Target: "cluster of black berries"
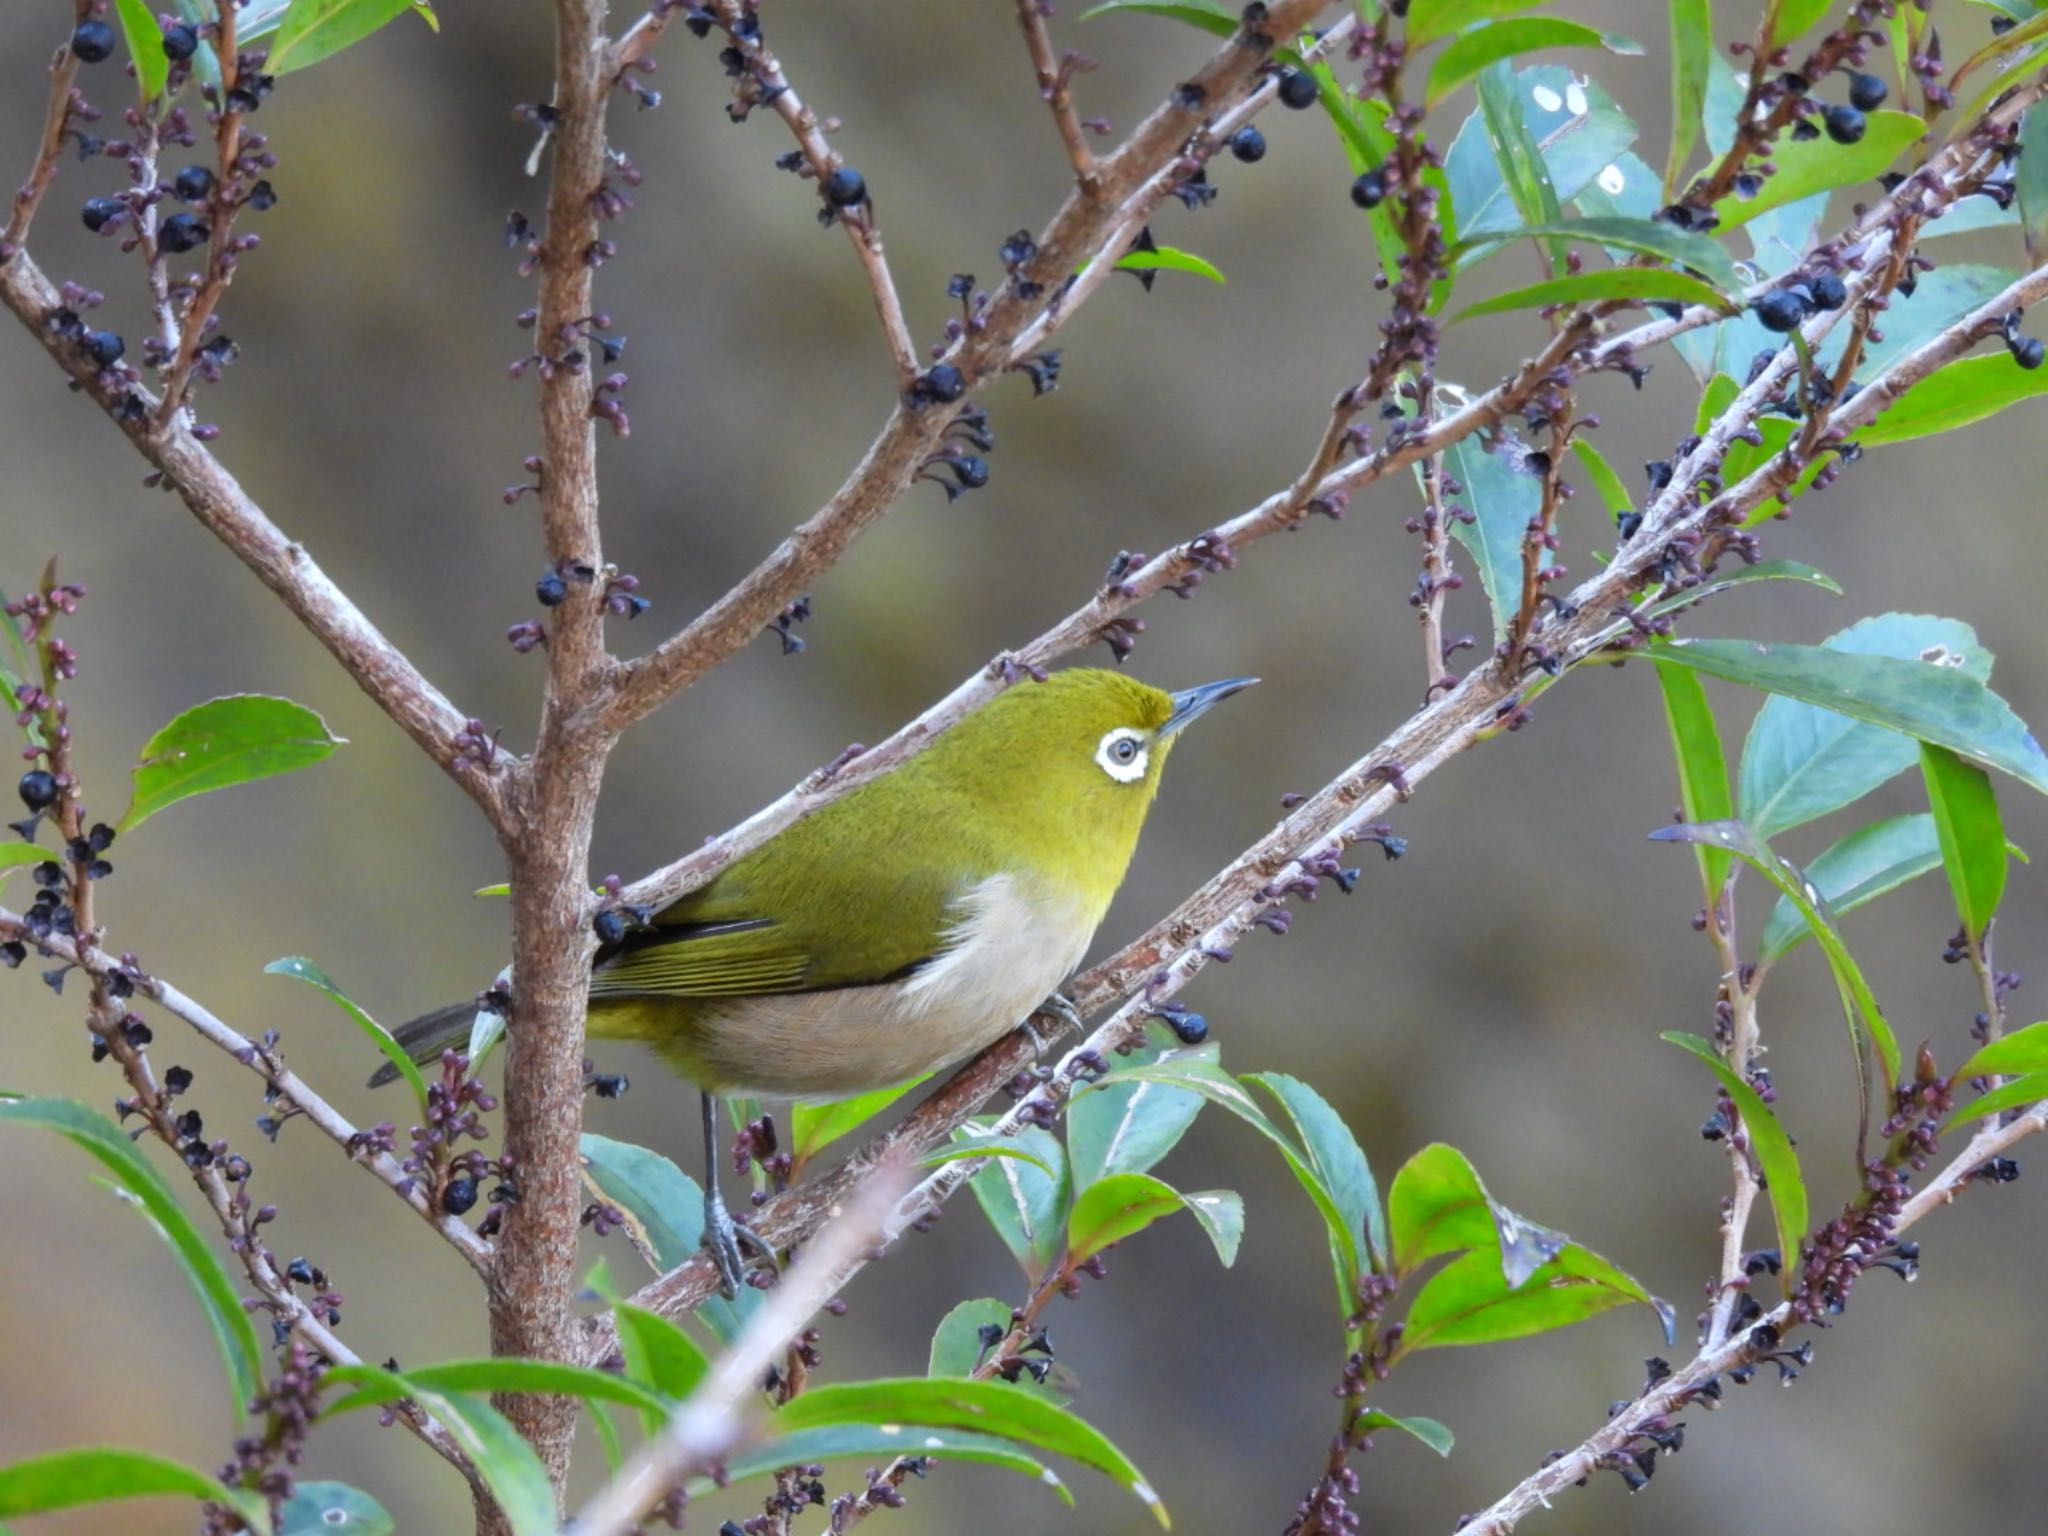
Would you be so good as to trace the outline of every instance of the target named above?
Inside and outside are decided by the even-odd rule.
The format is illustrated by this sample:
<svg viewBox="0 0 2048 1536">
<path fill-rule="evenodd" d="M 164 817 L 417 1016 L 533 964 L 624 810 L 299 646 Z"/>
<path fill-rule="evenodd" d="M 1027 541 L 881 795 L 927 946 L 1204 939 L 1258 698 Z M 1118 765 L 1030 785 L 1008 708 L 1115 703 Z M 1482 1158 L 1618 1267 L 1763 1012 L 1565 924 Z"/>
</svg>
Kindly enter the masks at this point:
<svg viewBox="0 0 2048 1536">
<path fill-rule="evenodd" d="M 1765 292 L 1752 302 L 1752 311 L 1766 330 L 1781 334 L 1794 330 L 1814 313 L 1838 309 L 1849 300 L 1846 285 L 1837 272 L 1822 271 L 1807 277 L 1797 277 Z"/>
</svg>

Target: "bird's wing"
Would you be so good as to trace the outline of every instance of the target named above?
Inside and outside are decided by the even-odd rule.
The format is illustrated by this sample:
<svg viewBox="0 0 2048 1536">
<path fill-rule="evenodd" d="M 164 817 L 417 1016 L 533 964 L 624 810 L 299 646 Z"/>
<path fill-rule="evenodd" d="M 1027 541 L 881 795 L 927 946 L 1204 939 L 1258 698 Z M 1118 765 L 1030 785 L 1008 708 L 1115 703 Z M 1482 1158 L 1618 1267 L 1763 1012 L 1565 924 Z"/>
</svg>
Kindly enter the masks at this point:
<svg viewBox="0 0 2048 1536">
<path fill-rule="evenodd" d="M 651 996 L 720 998 L 868 985 L 902 979 L 943 951 L 960 881 L 928 868 L 911 870 L 892 880 L 878 881 L 871 867 L 857 861 L 809 862 L 801 892 L 781 889 L 774 871 L 736 866 L 711 884 L 656 915 L 652 924 L 599 952 L 591 980 L 592 997 Z"/>
</svg>

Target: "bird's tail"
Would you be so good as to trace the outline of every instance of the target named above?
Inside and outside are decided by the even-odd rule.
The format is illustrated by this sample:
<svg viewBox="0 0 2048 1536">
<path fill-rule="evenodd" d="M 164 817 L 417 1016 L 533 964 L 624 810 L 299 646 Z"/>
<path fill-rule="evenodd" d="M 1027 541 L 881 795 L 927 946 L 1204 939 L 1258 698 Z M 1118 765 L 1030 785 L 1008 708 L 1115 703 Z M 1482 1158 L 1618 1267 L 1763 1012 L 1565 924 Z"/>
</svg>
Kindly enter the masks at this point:
<svg viewBox="0 0 2048 1536">
<path fill-rule="evenodd" d="M 394 1037 L 415 1063 L 425 1064 L 437 1060 L 445 1048 L 467 1044 L 479 1003 L 473 998 L 465 1002 L 447 1006 L 410 1020 L 394 1030 Z M 387 1061 L 369 1079 L 369 1086 L 378 1087 L 397 1080 L 399 1072 L 395 1065 Z"/>
</svg>

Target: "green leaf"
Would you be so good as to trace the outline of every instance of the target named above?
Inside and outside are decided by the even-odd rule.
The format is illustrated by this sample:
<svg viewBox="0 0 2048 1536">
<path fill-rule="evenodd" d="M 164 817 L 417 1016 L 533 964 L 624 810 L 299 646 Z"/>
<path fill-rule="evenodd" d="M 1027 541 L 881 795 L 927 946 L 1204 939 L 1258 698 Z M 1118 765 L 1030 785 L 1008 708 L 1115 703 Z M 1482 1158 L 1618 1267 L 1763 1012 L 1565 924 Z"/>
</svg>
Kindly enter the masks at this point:
<svg viewBox="0 0 2048 1536">
<path fill-rule="evenodd" d="M 1345 1259 L 1353 1273 L 1362 1273 L 1383 1263 L 1391 1248 L 1375 1179 L 1363 1150 L 1338 1112 L 1307 1083 L 1283 1073 L 1258 1073 L 1246 1078 L 1270 1094 L 1288 1114 L 1308 1163 L 1342 1214 L 1347 1238 Z"/>
<path fill-rule="evenodd" d="M 2029 370 L 2019 367 L 2003 349 L 1997 353 L 1964 359 L 1944 366 L 1916 384 L 1876 420 L 1856 433 L 1856 442 L 1866 447 L 1906 441 L 1955 430 L 1992 416 L 2017 403 L 2048 392 L 2048 369 Z"/>
<path fill-rule="evenodd" d="M 703 1228 L 704 1195 L 701 1187 L 667 1158 L 646 1148 L 586 1132 L 581 1136 L 579 1152 L 585 1185 L 599 1198 L 615 1206 L 626 1217 L 627 1236 L 657 1274 L 676 1267 L 698 1254 Z M 730 1342 L 746 1319 L 762 1304 L 763 1293 L 745 1286 L 733 1300 L 714 1295 L 698 1306 L 697 1315 L 722 1342 Z"/>
<path fill-rule="evenodd" d="M 1880 338 L 1873 338 L 1865 350 L 1858 371 L 1868 376 L 1882 370 L 1980 307 L 2017 280 L 2020 274 L 2010 268 L 1990 264 L 1954 262 L 1922 274 L 1912 295 L 1890 294 Z M 1838 364 L 1848 331 L 1839 325 L 1816 355 L 1824 367 Z"/>
<path fill-rule="evenodd" d="M 108 1446 L 60 1451 L 19 1461 L 0 1469 L 0 1518 L 50 1511 L 127 1498 L 160 1495 L 184 1495 L 237 1509 L 259 1530 L 269 1530 L 268 1514 L 262 1500 L 228 1487 L 197 1469 L 148 1453 Z"/>
<path fill-rule="evenodd" d="M 1766 13 L 1766 36 L 1776 45 L 1782 46 L 1791 43 L 1808 31 L 1832 10 L 1832 0 L 1771 0 Z"/>
<path fill-rule="evenodd" d="M 392 1517 L 374 1497 L 362 1490 L 337 1481 L 299 1481 L 293 1495 L 281 1508 L 278 1536 L 391 1536 L 396 1528 Z"/>
<path fill-rule="evenodd" d="M 1426 88 L 1426 105 L 1432 108 L 1489 66 L 1501 60 L 1547 48 L 1583 46 L 1604 48 L 1619 54 L 1639 54 L 1644 50 L 1630 39 L 1579 22 L 1553 17 L 1535 17 L 1499 21 L 1454 38 L 1431 65 Z"/>
<path fill-rule="evenodd" d="M 628 1302 L 616 1301 L 612 1305 L 627 1376 L 672 1401 L 681 1401 L 691 1394 L 709 1371 L 709 1360 L 695 1341 L 676 1324 L 658 1314 Z M 643 1425 L 651 1435 L 667 1416 L 658 1410 L 643 1411 Z"/>
<path fill-rule="evenodd" d="M 1395 1273 L 1408 1278 L 1432 1258 L 1466 1249 L 1485 1249 L 1511 1289 L 1518 1287 L 1571 1246 L 1565 1236 L 1510 1210 L 1492 1197 L 1463 1153 L 1439 1142 L 1416 1152 L 1397 1174 L 1389 1201 Z"/>
<path fill-rule="evenodd" d="M 927 1074 L 907 1083 L 832 1102 L 820 1104 L 798 1103 L 791 1107 L 792 1154 L 799 1165 L 808 1161 L 826 1146 L 867 1122 L 929 1078 Z"/>
<path fill-rule="evenodd" d="M 1581 1246 L 1570 1243 L 1518 1286 L 1510 1284 L 1494 1251 L 1475 1249 L 1452 1261 L 1425 1284 L 1407 1313 L 1396 1357 L 1424 1349 L 1491 1343 L 1558 1329 L 1633 1301 L 1657 1311 L 1668 1341 L 1672 1336 L 1671 1311 L 1617 1266 Z"/>
<path fill-rule="evenodd" d="M 1539 65 L 1520 72 L 1516 78 L 1524 123 L 1539 142 L 1549 177 L 1560 203 L 1595 194 L 1600 177 L 1620 172 L 1634 158 L 1626 153 L 1636 137 L 1636 126 L 1596 82 L 1579 80 L 1572 71 L 1560 65 Z M 1461 127 L 1445 159 L 1445 200 L 1455 215 L 1455 229 L 1445 229 L 1446 242 L 1487 230 L 1511 230 L 1521 221 L 1488 141 L 1483 112 L 1474 111 Z M 1655 182 L 1644 167 L 1640 177 L 1647 187 Z M 1632 192 L 1630 173 L 1623 178 L 1624 190 Z M 1461 265 L 1477 258 L 1469 253 Z"/>
<path fill-rule="evenodd" d="M 1672 141 L 1663 180 L 1664 190 L 1674 198 L 1683 185 L 1686 166 L 1699 133 L 1706 96 L 1709 69 L 1714 53 L 1711 0 L 1669 0 L 1670 42 L 1672 62 Z"/>
<path fill-rule="evenodd" d="M 591 1402 L 614 1402 L 665 1416 L 668 1404 L 661 1394 L 615 1373 L 551 1361 L 514 1357 L 485 1357 L 451 1361 L 410 1369 L 402 1373 L 409 1393 L 527 1394 L 568 1396 Z M 390 1401 L 388 1382 L 367 1381 L 355 1392 L 332 1402 L 324 1411 L 335 1414 Z"/>
<path fill-rule="evenodd" d="M 1739 566 L 1730 572 L 1712 577 L 1701 584 L 1651 604 L 1640 611 L 1648 618 L 1687 607 L 1734 587 L 1770 580 L 1794 580 L 1818 587 L 1835 596 L 1843 596 L 1842 587 L 1825 573 L 1801 562 L 1789 560 L 1761 561 L 1754 566 Z"/>
<path fill-rule="evenodd" d="M 1451 474 L 1463 484 L 1462 504 L 1475 515 L 1476 522 L 1452 521 L 1451 533 L 1471 554 L 1488 597 L 1496 642 L 1505 638 L 1520 602 L 1523 570 L 1523 540 L 1530 522 L 1541 509 L 1542 479 L 1525 468 L 1529 449 L 1508 433 L 1491 453 L 1477 432 L 1450 446 L 1445 455 Z"/>
<path fill-rule="evenodd" d="M 1865 826 L 1843 838 L 1805 867 L 1806 878 L 1819 894 L 1821 906 L 1838 917 L 1941 865 L 1940 841 L 1931 814 L 1920 813 L 1890 818 Z M 1811 935 L 1807 922 L 1789 898 L 1781 897 L 1765 926 L 1760 942 L 1759 963 L 1767 967 Z"/>
<path fill-rule="evenodd" d="M 1921 137 L 1927 126 L 1920 117 L 1905 112 L 1882 110 L 1869 113 L 1864 137 L 1853 145 L 1839 145 L 1825 136 L 1801 142 L 1785 135 L 1772 147 L 1771 160 L 1779 169 L 1765 180 L 1756 195 L 1748 200 L 1733 192 L 1719 200 L 1712 208 L 1722 230 L 1734 229 L 1775 208 L 1821 193 L 1864 182 L 1873 182 Z"/>
<path fill-rule="evenodd" d="M 1212 0 L 1103 0 L 1080 14 L 1083 21 L 1118 12 L 1131 12 L 1161 16 L 1178 20 L 1220 37 L 1233 36 L 1239 28 L 1239 12 Z"/>
<path fill-rule="evenodd" d="M 1898 1044 L 1862 972 L 1841 939 L 1827 910 L 1821 905 L 1818 890 L 1803 872 L 1778 855 L 1742 821 L 1723 821 L 1704 824 L 1681 824 L 1657 829 L 1649 835 L 1653 840 L 1712 844 L 1727 848 L 1766 876 L 1801 915 L 1830 962 L 1860 1069 L 1862 1040 L 1866 1033 L 1878 1052 L 1887 1093 L 1897 1081 L 1900 1059 Z"/>
<path fill-rule="evenodd" d="M 1477 78 L 1482 121 L 1505 185 L 1521 217 L 1524 233 L 1562 222 L 1561 204 L 1538 144 L 1525 119 L 1522 95 L 1512 66 L 1503 60 L 1488 66 Z M 1553 274 L 1560 276 L 1565 272 L 1563 242 L 1553 239 L 1547 242 Z"/>
<path fill-rule="evenodd" d="M 2048 1073 L 2035 1073 L 2011 1079 L 1978 1098 L 1957 1105 L 1946 1118 L 1944 1126 L 1957 1125 L 2015 1108 L 2031 1105 L 2048 1098 Z M 1959 1082 L 1967 1080 L 1959 1073 L 1955 1079 Z"/>
<path fill-rule="evenodd" d="M 923 1168 L 939 1167 L 949 1163 L 972 1160 L 1009 1158 L 1026 1163 L 1050 1175 L 1056 1172 L 1039 1157 L 1011 1144 L 1003 1137 L 997 1136 L 978 1139 L 929 1152 L 918 1158 L 916 1166 Z"/>
<path fill-rule="evenodd" d="M 1205 259 L 1188 251 L 1169 246 L 1160 246 L 1153 250 L 1128 252 L 1116 262 L 1116 269 L 1128 271 L 1165 270 L 1185 272 L 1205 277 L 1220 285 L 1226 282 L 1223 272 Z"/>
<path fill-rule="evenodd" d="M 54 856 L 52 852 L 30 842 L 0 843 L 0 879 L 4 879 L 7 873 L 15 869 L 52 860 Z"/>
<path fill-rule="evenodd" d="M 225 1367 L 238 1416 L 262 1392 L 264 1355 L 252 1321 L 227 1270 L 175 1198 L 167 1183 L 121 1130 L 96 1111 L 77 1101 L 53 1098 L 26 1098 L 0 1103 L 0 1121 L 39 1125 L 60 1133 L 98 1161 L 142 1208 L 173 1252 L 200 1301 Z"/>
<path fill-rule="evenodd" d="M 1733 818 L 1733 796 L 1718 726 L 1702 681 L 1697 674 L 1679 669 L 1656 668 L 1678 772 L 1684 819 L 1691 822 L 1721 821 Z M 1732 862 L 1732 854 L 1710 843 L 1695 846 L 1706 906 L 1710 911 L 1717 905 Z"/>
<path fill-rule="evenodd" d="M 307 958 L 292 956 L 275 960 L 264 967 L 265 974 L 277 974 L 301 981 L 324 995 L 354 1021 L 412 1088 L 423 1112 L 427 1101 L 427 1085 L 419 1068 L 392 1034 L 340 989 L 322 969 Z"/>
<path fill-rule="evenodd" d="M 2007 842 L 1989 775 L 1944 748 L 1923 744 L 1920 749 L 1923 774 L 1949 880 L 1963 926 L 1973 943 L 1980 943 L 1996 914 L 2005 887 L 2008 865 Z"/>
<path fill-rule="evenodd" d="M 1169 1524 L 1163 1504 L 1132 1462 L 1093 1426 L 1039 1394 L 1021 1391 L 1004 1383 L 940 1378 L 896 1378 L 816 1386 L 777 1410 L 769 1422 L 777 1432 L 844 1424 L 895 1424 L 960 1429 L 1001 1436 L 1041 1450 L 1064 1455 L 1105 1473 L 1146 1503 L 1163 1528 Z"/>
<path fill-rule="evenodd" d="M 1000 1327 L 1006 1334 L 1013 1319 L 1013 1307 L 1008 1303 L 992 1298 L 980 1298 L 961 1302 L 947 1312 L 935 1332 L 930 1346 L 928 1375 L 932 1377 L 966 1378 L 974 1374 L 990 1346 L 983 1342 L 982 1329 Z"/>
<path fill-rule="evenodd" d="M 2037 789 L 2048 791 L 2048 757 L 2004 700 L 1962 669 L 1963 657 L 1954 655 L 1938 663 L 1854 654 L 1826 647 L 1740 641 L 1681 640 L 1657 647 L 1652 654 L 1660 662 L 1686 666 L 1836 712 L 1952 750 L 1974 762 L 2006 772 Z"/>
<path fill-rule="evenodd" d="M 1980 1047 L 1953 1074 L 1954 1081 L 1961 1083 L 1977 1077 L 2000 1076 L 2029 1076 L 2048 1072 L 2048 1020 L 2011 1032 Z"/>
<path fill-rule="evenodd" d="M 170 61 L 163 48 L 163 32 L 146 0 L 116 0 L 116 10 L 131 59 L 134 63 L 141 99 L 146 104 L 162 94 L 167 81 Z"/>
<path fill-rule="evenodd" d="M 1397 1417 L 1378 1409 L 1368 1409 L 1354 1421 L 1354 1431 L 1366 1433 L 1381 1428 L 1397 1429 L 1413 1437 L 1444 1458 L 1450 1456 L 1454 1443 L 1453 1434 L 1447 1426 L 1434 1419 L 1420 1416 Z"/>
<path fill-rule="evenodd" d="M 1182 1193 L 1181 1198 L 1186 1208 L 1208 1236 L 1222 1265 L 1227 1268 L 1233 1266 L 1242 1240 L 1245 1218 L 1243 1198 L 1231 1189 Z"/>
<path fill-rule="evenodd" d="M 1741 755 L 1738 802 L 1742 818 L 1766 840 L 1851 803 L 1913 765 L 1918 753 L 1910 737 L 1789 696 L 1769 699 L 1755 719 Z M 1865 618 L 1829 637 L 1822 645 L 1831 653 L 1930 661 L 1929 671 L 1955 669 L 1982 685 L 1991 675 L 1993 658 L 1966 623 L 1920 615 L 1886 614 Z"/>
<path fill-rule="evenodd" d="M 1362 1234 L 1353 1230 L 1351 1219 L 1308 1157 L 1266 1114 L 1241 1083 L 1213 1063 L 1196 1060 L 1160 1061 L 1131 1071 L 1129 1077 L 1183 1087 L 1224 1108 L 1269 1140 L 1278 1150 L 1322 1216 L 1329 1235 L 1340 1315 L 1348 1317 L 1355 1308 Z"/>
<path fill-rule="evenodd" d="M 1633 510 L 1633 501 L 1619 475 L 1585 435 L 1574 435 L 1572 446 L 1591 483 L 1608 511 L 1618 516 Z"/>
<path fill-rule="evenodd" d="M 1120 1173 L 1107 1176 L 1089 1185 L 1075 1200 L 1067 1222 L 1068 1263 L 1078 1264 L 1183 1207 L 1179 1192 L 1148 1174 Z"/>
<path fill-rule="evenodd" d="M 1661 1038 L 1699 1057 L 1713 1071 L 1735 1105 L 1772 1202 L 1783 1263 L 1783 1278 L 1788 1291 L 1795 1282 L 1798 1257 L 1808 1224 L 1808 1198 L 1795 1149 L 1775 1115 L 1746 1078 L 1734 1071 L 1709 1042 L 1695 1035 L 1674 1031 L 1662 1033 Z"/>
<path fill-rule="evenodd" d="M 1074 1092 L 1067 1115 L 1066 1145 L 1074 1186 L 1082 1190 L 1109 1173 L 1144 1173 L 1159 1163 L 1180 1140 L 1204 1102 L 1200 1095 L 1152 1081 L 1128 1081 L 1130 1072 L 1155 1062 L 1196 1060 L 1215 1064 L 1219 1049 L 1213 1040 L 1193 1047 L 1180 1045 L 1168 1029 L 1152 1024 L 1145 1046 L 1113 1063 L 1109 1074 Z"/>
<path fill-rule="evenodd" d="M 1408 12 L 1407 41 L 1411 52 L 1434 40 L 1459 33 L 1478 22 L 1489 21 L 1533 8 L 1544 0 L 1413 0 Z"/>
<path fill-rule="evenodd" d="M 895 1424 L 855 1424 L 804 1429 L 777 1435 L 752 1448 L 738 1452 L 725 1461 L 723 1480 L 693 1479 L 687 1486 L 692 1499 L 706 1496 L 725 1484 L 739 1482 L 789 1467 L 856 1457 L 885 1463 L 898 1455 L 979 1462 L 1007 1468 L 1049 1488 L 1070 1506 L 1074 1499 L 1062 1480 L 1044 1464 L 1006 1440 L 964 1430 Z"/>
<path fill-rule="evenodd" d="M 1665 268 L 1619 267 L 1575 273 L 1513 290 L 1463 308 L 1453 322 L 1490 314 L 1560 304 L 1578 304 L 1611 299 L 1654 299 L 1708 306 L 1727 314 L 1733 307 L 1715 287 L 1688 274 Z"/>
<path fill-rule="evenodd" d="M 311 66 L 359 42 L 413 7 L 412 0 L 292 0 L 278 27 L 276 39 L 270 49 L 266 69 L 273 74 L 282 74 Z"/>
<path fill-rule="evenodd" d="M 131 830 L 167 806 L 194 795 L 296 770 L 326 758 L 343 739 L 333 736 L 318 713 L 285 699 L 259 695 L 237 695 L 209 700 L 177 716 L 146 743 L 134 775 L 133 799 L 119 821 L 119 830 Z"/>
<path fill-rule="evenodd" d="M 1719 243 L 1708 237 L 1648 219 L 1590 217 L 1569 219 L 1559 218 L 1508 230 L 1483 232 L 1460 240 L 1452 255 L 1498 247 L 1504 242 L 1529 236 L 1555 237 L 1561 240 L 1591 243 L 1656 257 L 1688 267 L 1724 293 L 1735 294 L 1742 286 L 1731 257 Z"/>
<path fill-rule="evenodd" d="M 359 1363 L 334 1367 L 325 1378 L 332 1385 L 359 1385 L 374 1390 L 350 1394 L 343 1402 L 350 1409 L 375 1403 L 390 1404 L 409 1398 L 440 1420 L 469 1458 L 497 1502 L 513 1536 L 556 1536 L 554 1496 L 546 1470 L 512 1424 L 486 1402 L 458 1393 L 438 1392 L 416 1384 L 410 1378 L 380 1367 Z M 331 1417 L 343 1404 L 338 1403 L 324 1410 L 322 1417 Z"/>
<path fill-rule="evenodd" d="M 968 1181 L 988 1221 L 1034 1283 L 1057 1258 L 1064 1244 L 1067 1215 L 1075 1199 L 1063 1149 L 1057 1139 L 1041 1129 L 1026 1126 L 1009 1139 L 1031 1154 L 1035 1162 L 1006 1159 L 995 1160 Z"/>
</svg>

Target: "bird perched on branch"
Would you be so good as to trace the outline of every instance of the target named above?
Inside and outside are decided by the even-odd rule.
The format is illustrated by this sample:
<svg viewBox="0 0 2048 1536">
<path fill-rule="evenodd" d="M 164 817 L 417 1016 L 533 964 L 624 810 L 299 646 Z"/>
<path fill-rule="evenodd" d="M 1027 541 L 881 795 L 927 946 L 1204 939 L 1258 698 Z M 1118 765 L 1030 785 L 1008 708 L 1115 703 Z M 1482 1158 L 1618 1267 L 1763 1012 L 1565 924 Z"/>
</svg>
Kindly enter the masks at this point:
<svg viewBox="0 0 2048 1536">
<path fill-rule="evenodd" d="M 1079 964 L 1122 881 L 1177 733 L 1217 703 L 1257 681 L 1240 677 L 1170 694 L 1108 670 L 1072 669 L 1008 690 L 900 767 L 830 802 L 597 951 L 590 980 L 589 1035 L 646 1041 L 701 1088 L 707 1162 L 705 1234 L 729 1294 L 743 1276 L 736 1229 L 717 1192 L 717 1095 L 736 1092 L 817 1100 L 845 1097 L 912 1080 L 988 1045 L 1048 1002 L 1072 1014 L 1055 990 Z M 468 1040 L 475 1002 L 426 1014 L 395 1032 L 416 1061 Z M 387 1065 L 372 1083 L 398 1075 Z"/>
</svg>

